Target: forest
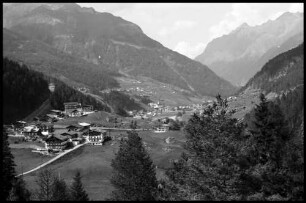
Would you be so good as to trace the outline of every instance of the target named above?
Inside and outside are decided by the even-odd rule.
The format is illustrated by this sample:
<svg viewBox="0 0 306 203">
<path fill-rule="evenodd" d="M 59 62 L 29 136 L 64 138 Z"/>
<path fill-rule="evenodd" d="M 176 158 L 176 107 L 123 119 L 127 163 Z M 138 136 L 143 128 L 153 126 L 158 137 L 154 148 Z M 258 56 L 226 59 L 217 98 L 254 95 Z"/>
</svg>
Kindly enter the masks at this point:
<svg viewBox="0 0 306 203">
<path fill-rule="evenodd" d="M 110 111 L 109 107 L 101 102 L 98 101 L 94 98 L 90 96 L 84 94 L 76 90 L 62 82 L 58 80 L 53 79 L 55 82 L 55 86 L 56 86 L 55 90 L 51 96 L 50 97 L 51 106 L 55 109 L 64 110 L 64 103 L 67 102 L 78 102 L 82 104 L 83 105 L 93 105 L 94 109 L 97 110 L 105 111 L 110 112 Z"/>
<path fill-rule="evenodd" d="M 85 105 L 93 105 L 94 109 L 110 112 L 110 108 L 105 104 L 88 95 L 85 95 L 69 86 L 57 79 L 47 76 L 40 72 L 30 69 L 25 65 L 20 65 L 19 63 L 4 57 L 3 62 L 3 105 L 7 108 L 3 108 L 3 120 L 5 124 L 8 124 L 24 118 L 35 110 L 45 101 L 49 98 L 52 108 L 57 109 L 64 110 L 63 102 L 79 102 Z M 55 90 L 52 94 L 48 88 L 48 81 L 52 81 L 56 86 Z"/>
<path fill-rule="evenodd" d="M 49 98 L 50 94 L 48 87 L 48 82 L 44 78 L 43 74 L 39 72 L 27 69 L 27 66 L 23 65 L 20 66 L 17 62 L 10 60 L 6 58 L 3 58 L 3 106 L 6 106 L 3 109 L 3 122 L 6 124 L 14 122 L 25 117 L 39 107 L 43 102 Z"/>
</svg>

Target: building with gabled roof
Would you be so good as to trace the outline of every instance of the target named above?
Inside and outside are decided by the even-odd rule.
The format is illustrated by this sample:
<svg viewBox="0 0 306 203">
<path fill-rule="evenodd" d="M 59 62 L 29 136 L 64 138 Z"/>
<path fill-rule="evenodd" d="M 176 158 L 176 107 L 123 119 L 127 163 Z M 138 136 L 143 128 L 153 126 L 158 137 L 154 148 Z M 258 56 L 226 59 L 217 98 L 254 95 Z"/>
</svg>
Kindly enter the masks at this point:
<svg viewBox="0 0 306 203">
<path fill-rule="evenodd" d="M 46 148 L 52 150 L 60 150 L 60 151 L 65 149 L 69 140 L 70 139 L 64 136 L 58 135 L 52 135 L 45 140 L 46 144 Z"/>
</svg>

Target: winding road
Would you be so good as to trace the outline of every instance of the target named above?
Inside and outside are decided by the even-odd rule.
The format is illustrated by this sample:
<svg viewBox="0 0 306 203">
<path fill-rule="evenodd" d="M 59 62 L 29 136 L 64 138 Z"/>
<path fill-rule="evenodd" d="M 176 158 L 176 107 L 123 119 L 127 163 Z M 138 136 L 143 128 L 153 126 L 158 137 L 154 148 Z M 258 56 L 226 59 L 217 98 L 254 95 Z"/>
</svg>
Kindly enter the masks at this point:
<svg viewBox="0 0 306 203">
<path fill-rule="evenodd" d="M 62 153 L 50 160 L 44 163 L 33 169 L 26 172 L 20 174 L 15 177 L 18 177 L 22 175 L 25 175 L 35 171 L 53 162 L 66 154 L 76 149 L 77 149 L 82 146 L 88 143 L 89 142 L 84 142 L 86 143 L 83 143 L 74 147 L 74 148 L 67 150 L 66 150 Z"/>
</svg>

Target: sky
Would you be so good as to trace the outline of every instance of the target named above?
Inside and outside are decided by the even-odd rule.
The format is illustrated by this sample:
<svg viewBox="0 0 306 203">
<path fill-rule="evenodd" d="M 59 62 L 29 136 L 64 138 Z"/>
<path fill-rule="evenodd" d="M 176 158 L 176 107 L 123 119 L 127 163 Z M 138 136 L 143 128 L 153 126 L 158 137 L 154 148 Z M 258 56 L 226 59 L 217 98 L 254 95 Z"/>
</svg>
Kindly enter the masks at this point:
<svg viewBox="0 0 306 203">
<path fill-rule="evenodd" d="M 209 42 L 213 39 L 229 33 L 245 22 L 251 26 L 259 25 L 269 20 L 274 20 L 285 12 L 303 12 L 303 3 L 77 3 L 82 7 L 91 7 L 100 12 L 107 12 L 139 25 L 145 34 L 151 38 L 161 43 L 165 46 L 186 56 L 192 59 L 202 53 Z"/>
</svg>

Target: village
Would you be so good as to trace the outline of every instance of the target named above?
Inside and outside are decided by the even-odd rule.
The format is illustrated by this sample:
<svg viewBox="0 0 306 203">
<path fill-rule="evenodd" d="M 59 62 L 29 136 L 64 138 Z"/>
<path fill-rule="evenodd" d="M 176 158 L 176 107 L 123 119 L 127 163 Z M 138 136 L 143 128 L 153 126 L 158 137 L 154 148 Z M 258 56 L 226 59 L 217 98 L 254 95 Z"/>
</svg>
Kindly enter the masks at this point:
<svg viewBox="0 0 306 203">
<path fill-rule="evenodd" d="M 65 111 L 57 110 L 52 110 L 47 114 L 39 118 L 35 117 L 32 122 L 18 121 L 10 125 L 5 125 L 4 127 L 10 137 L 20 138 L 24 142 L 34 142 L 43 144 L 45 147 L 38 147 L 32 151 L 46 155 L 54 155 L 65 151 L 81 144 L 102 145 L 108 141 L 113 140 L 118 138 L 112 136 L 110 132 L 115 131 L 125 132 L 132 129 L 131 124 L 134 124 L 133 130 L 150 131 L 156 133 L 163 133 L 177 128 L 172 125 L 178 123 L 182 124 L 184 115 L 188 117 L 194 113 L 202 113 L 204 108 L 209 105 L 212 105 L 213 100 L 209 100 L 201 104 L 197 104 L 181 106 L 166 106 L 159 101 L 149 103 L 148 106 L 149 106 L 148 110 L 132 111 L 128 111 L 129 117 L 125 118 L 121 118 L 114 116 L 108 116 L 105 118 L 105 122 L 80 122 L 68 125 L 58 125 L 57 122 L 66 120 L 70 118 L 80 118 L 88 116 L 90 114 L 98 113 L 98 111 L 94 109 L 92 105 L 83 105 L 77 102 L 70 102 L 64 103 Z M 235 97 L 228 97 L 229 101 L 236 99 Z M 122 139 L 121 135 L 118 139 Z"/>
</svg>

